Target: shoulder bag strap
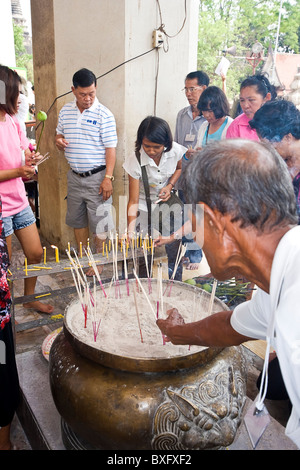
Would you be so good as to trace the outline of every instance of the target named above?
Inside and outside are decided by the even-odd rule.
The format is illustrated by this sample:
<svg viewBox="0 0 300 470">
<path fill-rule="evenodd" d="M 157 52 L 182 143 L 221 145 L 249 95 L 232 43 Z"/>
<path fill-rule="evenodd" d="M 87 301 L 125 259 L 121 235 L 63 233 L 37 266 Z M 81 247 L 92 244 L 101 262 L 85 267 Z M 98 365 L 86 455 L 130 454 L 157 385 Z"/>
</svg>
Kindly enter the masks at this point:
<svg viewBox="0 0 300 470">
<path fill-rule="evenodd" d="M 145 166 L 141 166 L 140 157 L 140 152 L 136 150 L 136 157 L 141 167 L 142 177 L 145 192 L 147 208 L 148 210 L 148 230 L 149 236 L 151 233 L 151 203 L 149 185 L 147 172 Z"/>
</svg>

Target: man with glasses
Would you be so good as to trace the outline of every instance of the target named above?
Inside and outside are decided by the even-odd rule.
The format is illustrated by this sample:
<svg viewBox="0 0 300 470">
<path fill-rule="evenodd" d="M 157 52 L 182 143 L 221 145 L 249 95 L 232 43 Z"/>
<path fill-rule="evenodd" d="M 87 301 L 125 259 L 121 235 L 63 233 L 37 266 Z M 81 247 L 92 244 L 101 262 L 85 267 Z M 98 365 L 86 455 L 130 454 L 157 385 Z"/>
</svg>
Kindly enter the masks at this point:
<svg viewBox="0 0 300 470">
<path fill-rule="evenodd" d="M 176 126 L 174 140 L 178 143 L 188 148 L 195 146 L 197 139 L 198 131 L 201 125 L 205 120 L 197 107 L 198 102 L 202 92 L 206 89 L 209 84 L 209 77 L 205 72 L 199 71 L 188 73 L 185 80 L 185 86 L 183 90 L 190 105 L 179 111 L 176 121 Z"/>
<path fill-rule="evenodd" d="M 179 111 L 176 121 L 176 126 L 175 130 L 174 141 L 184 146 L 189 149 L 182 160 L 182 168 L 183 170 L 196 144 L 197 140 L 198 130 L 205 120 L 197 106 L 200 96 L 209 84 L 209 76 L 204 72 L 200 71 L 196 71 L 188 74 L 185 79 L 185 86 L 183 90 L 190 105 Z M 197 244 L 193 241 L 187 244 L 186 260 L 186 268 L 194 270 L 197 269 L 202 257 L 202 252 Z M 177 187 L 179 195 L 183 202 L 185 202 L 181 186 L 180 178 Z"/>
</svg>

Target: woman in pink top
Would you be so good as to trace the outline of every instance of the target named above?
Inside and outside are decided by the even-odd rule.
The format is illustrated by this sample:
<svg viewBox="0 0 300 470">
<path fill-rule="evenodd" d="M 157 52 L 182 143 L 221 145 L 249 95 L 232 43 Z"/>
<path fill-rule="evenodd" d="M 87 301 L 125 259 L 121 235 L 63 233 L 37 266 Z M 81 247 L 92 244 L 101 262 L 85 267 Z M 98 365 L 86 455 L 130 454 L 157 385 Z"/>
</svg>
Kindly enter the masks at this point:
<svg viewBox="0 0 300 470">
<path fill-rule="evenodd" d="M 32 153 L 29 149 L 29 142 L 21 129 L 18 120 L 13 116 L 17 113 L 19 101 L 19 88 L 21 84 L 20 78 L 17 73 L 5 66 L 0 66 L 0 194 L 2 199 L 3 223 L 9 257 L 11 259 L 12 248 L 11 237 L 14 232 L 23 249 L 28 265 L 39 263 L 43 252 L 33 213 L 29 205 L 22 178 L 30 179 L 35 174 L 35 165 L 40 158 L 39 154 Z M 49 313 L 53 312 L 53 307 L 36 301 L 23 304 L 28 308 L 33 308 L 44 313 Z M 36 279 L 27 277 L 24 283 L 26 296 L 34 294 Z M 22 154 L 21 150 L 25 150 L 25 165 L 22 165 Z"/>
<path fill-rule="evenodd" d="M 248 122 L 253 119 L 255 112 L 266 102 L 276 98 L 276 93 L 275 89 L 264 75 L 256 75 L 246 78 L 242 83 L 240 89 L 240 103 L 243 113 L 234 119 L 234 120 L 228 128 L 226 136 L 227 139 L 240 138 L 259 141 L 256 130 L 251 128 Z"/>
</svg>

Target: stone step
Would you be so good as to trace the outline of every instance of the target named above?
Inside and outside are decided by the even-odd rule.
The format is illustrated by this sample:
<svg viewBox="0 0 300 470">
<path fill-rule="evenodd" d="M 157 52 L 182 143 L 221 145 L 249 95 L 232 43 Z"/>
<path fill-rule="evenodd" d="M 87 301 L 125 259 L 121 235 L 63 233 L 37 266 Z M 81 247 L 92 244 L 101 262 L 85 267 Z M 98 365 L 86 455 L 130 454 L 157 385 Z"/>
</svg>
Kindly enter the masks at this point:
<svg viewBox="0 0 300 470">
<path fill-rule="evenodd" d="M 62 440 L 61 433 L 61 419 L 52 398 L 49 381 L 49 370 L 48 363 L 40 351 L 35 349 L 16 355 L 21 391 L 21 403 L 18 412 L 18 417 L 33 450 L 65 450 Z"/>
<path fill-rule="evenodd" d="M 48 363 L 42 354 L 41 349 L 35 349 L 17 354 L 17 363 L 22 394 L 22 399 L 18 413 L 18 417 L 33 450 L 67 450 L 62 440 L 61 425 L 61 418 L 55 406 L 51 393 L 49 381 L 49 371 Z M 271 417 L 271 421 L 260 440 L 257 446 L 256 450 L 297 450 L 296 446 L 285 436 L 284 427 Z M 239 428 L 234 442 L 226 450 L 252 450 L 251 442 L 243 421 Z M 252 402 L 249 398 L 246 399 L 245 412 Z"/>
</svg>

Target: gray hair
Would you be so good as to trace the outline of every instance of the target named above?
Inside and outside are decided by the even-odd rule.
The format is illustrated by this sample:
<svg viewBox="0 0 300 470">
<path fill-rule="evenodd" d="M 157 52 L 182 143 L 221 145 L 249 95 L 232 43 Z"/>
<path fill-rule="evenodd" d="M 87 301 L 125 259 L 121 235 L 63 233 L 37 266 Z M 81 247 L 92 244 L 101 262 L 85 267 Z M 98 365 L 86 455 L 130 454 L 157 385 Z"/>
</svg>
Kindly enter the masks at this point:
<svg viewBox="0 0 300 470">
<path fill-rule="evenodd" d="M 206 203 L 212 209 L 216 209 L 222 214 L 231 214 L 233 222 L 240 221 L 240 227 L 255 226 L 259 231 L 266 227 L 270 228 L 282 223 L 285 225 L 298 223 L 296 207 L 296 200 L 290 175 L 283 160 L 271 145 L 239 139 L 210 142 L 203 150 L 196 154 L 187 165 L 183 175 L 183 188 L 187 202 L 194 204 L 200 202 Z"/>
</svg>

